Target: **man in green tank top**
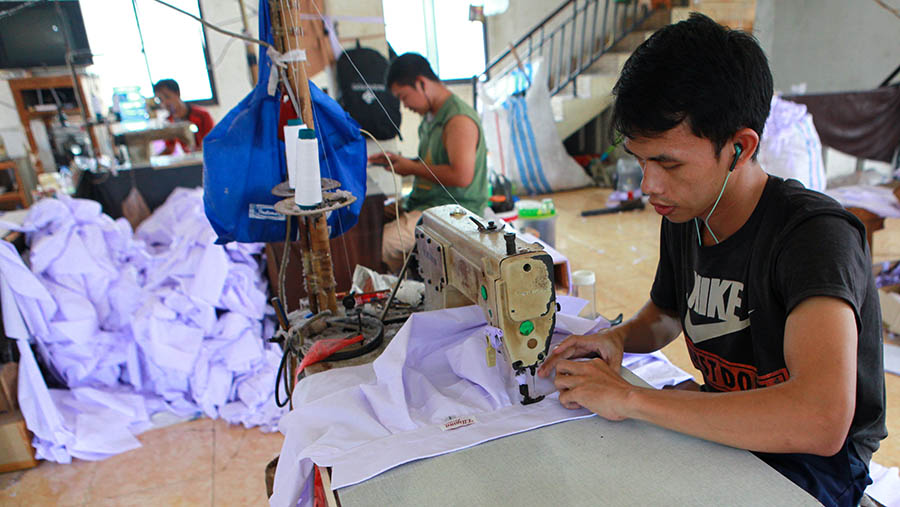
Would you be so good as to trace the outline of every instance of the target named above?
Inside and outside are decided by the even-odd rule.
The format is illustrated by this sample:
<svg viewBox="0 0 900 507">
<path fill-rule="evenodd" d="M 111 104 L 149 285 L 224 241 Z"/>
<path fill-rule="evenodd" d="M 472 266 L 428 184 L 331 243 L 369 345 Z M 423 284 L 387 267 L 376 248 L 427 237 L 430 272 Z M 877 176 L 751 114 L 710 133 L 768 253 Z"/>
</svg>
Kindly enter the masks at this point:
<svg viewBox="0 0 900 507">
<path fill-rule="evenodd" d="M 412 160 L 393 153 L 369 156 L 369 163 L 388 166 L 388 156 L 397 174 L 414 176 L 413 190 L 403 206 L 404 212 L 393 222 L 385 224 L 383 234 L 382 259 L 396 273 L 402 265 L 403 257 L 414 245 L 414 228 L 424 209 L 440 205 L 457 203 L 481 216 L 488 203 L 489 195 L 486 162 L 486 150 L 483 132 L 477 112 L 448 89 L 435 74 L 427 60 L 419 54 L 407 53 L 398 57 L 392 62 L 388 71 L 386 83 L 391 92 L 408 108 L 423 116 L 418 132 L 419 138 L 418 157 Z"/>
</svg>

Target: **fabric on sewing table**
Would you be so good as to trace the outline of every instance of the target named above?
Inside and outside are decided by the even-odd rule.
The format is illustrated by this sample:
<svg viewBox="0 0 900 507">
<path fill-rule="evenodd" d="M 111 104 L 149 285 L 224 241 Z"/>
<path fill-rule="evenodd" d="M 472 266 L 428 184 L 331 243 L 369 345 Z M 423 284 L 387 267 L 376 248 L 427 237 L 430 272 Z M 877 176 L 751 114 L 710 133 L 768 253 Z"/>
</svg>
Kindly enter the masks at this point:
<svg viewBox="0 0 900 507">
<path fill-rule="evenodd" d="M 518 385 L 502 355 L 498 353 L 496 366 L 488 367 L 485 360 L 487 335 L 496 335 L 496 330 L 486 325 L 479 307 L 466 307 L 414 314 L 393 339 L 383 354 L 372 364 L 331 370 L 308 377 L 299 383 L 293 396 L 294 410 L 282 418 L 279 428 L 285 436 L 270 504 L 277 506 L 311 505 L 312 463 L 332 467 L 332 487 L 336 489 L 360 482 L 403 463 L 466 448 L 493 439 L 568 420 L 593 416 L 588 410 L 565 410 L 558 402 L 551 380 L 537 378 L 532 392 L 548 395 L 544 401 L 526 407 L 519 403 Z M 570 334 L 584 334 L 608 326 L 607 321 L 597 322 L 559 313 L 553 344 Z M 475 417 L 474 424 L 446 431 L 441 428 L 446 421 L 465 416 Z M 691 377 L 678 369 L 669 376 L 669 383 Z M 648 364 L 660 361 L 652 356 L 638 356 Z"/>
</svg>

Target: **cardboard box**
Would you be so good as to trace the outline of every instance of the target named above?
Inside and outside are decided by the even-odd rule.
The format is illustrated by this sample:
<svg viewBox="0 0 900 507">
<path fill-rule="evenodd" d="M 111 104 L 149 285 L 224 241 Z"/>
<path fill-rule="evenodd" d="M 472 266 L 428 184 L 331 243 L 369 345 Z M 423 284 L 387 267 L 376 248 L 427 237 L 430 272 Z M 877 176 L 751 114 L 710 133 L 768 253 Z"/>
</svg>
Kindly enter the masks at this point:
<svg viewBox="0 0 900 507">
<path fill-rule="evenodd" d="M 39 464 L 35 458 L 35 450 L 31 444 L 33 437 L 31 433 L 27 428 L 24 418 L 18 406 L 17 397 L 17 377 L 18 367 L 17 363 L 5 363 L 0 370 L 0 473 L 31 468 Z"/>
<path fill-rule="evenodd" d="M 38 463 L 35 457 L 35 452 L 32 444 L 32 435 L 27 428 L 22 414 L 18 409 L 0 414 L 0 473 L 36 467 Z"/>
</svg>

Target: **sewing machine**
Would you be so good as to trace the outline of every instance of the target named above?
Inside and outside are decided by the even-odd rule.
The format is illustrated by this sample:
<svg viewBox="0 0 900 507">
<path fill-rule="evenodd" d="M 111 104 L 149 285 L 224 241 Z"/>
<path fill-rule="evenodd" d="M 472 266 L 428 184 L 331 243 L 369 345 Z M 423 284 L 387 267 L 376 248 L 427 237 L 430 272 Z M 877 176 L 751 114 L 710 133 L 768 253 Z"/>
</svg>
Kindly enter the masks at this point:
<svg viewBox="0 0 900 507">
<path fill-rule="evenodd" d="M 129 158 L 133 166 L 150 164 L 150 143 L 155 140 L 180 139 L 187 148 L 186 152 L 192 150 L 195 145 L 195 135 L 196 127 L 189 121 L 168 122 L 155 120 L 143 122 L 118 123 L 111 129 L 117 145 L 123 144 L 127 146 Z"/>
<path fill-rule="evenodd" d="M 420 273 L 426 283 L 425 308 L 429 310 L 476 304 L 481 308 L 488 323 L 502 331 L 502 351 L 516 375 L 524 405 L 540 401 L 543 397 L 530 397 L 526 374 L 533 378 L 537 367 L 547 355 L 555 324 L 557 307 L 554 284 L 552 258 L 539 245 L 526 243 L 496 223 L 477 216 L 456 205 L 446 205 L 425 210 L 415 233 Z M 490 352 L 487 361 L 491 365 Z"/>
</svg>

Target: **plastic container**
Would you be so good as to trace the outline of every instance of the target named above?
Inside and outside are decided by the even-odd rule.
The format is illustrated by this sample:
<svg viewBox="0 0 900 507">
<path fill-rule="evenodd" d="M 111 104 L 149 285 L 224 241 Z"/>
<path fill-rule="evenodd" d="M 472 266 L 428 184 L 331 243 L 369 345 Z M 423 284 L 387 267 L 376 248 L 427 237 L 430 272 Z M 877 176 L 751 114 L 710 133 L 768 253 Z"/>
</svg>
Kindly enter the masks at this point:
<svg viewBox="0 0 900 507">
<path fill-rule="evenodd" d="M 640 165 L 637 160 L 631 157 L 624 157 L 617 160 L 616 172 L 617 178 L 616 191 L 626 193 L 639 191 L 642 182 L 643 174 Z"/>
<path fill-rule="evenodd" d="M 516 203 L 516 208 L 518 212 L 518 218 L 515 223 L 516 228 L 524 232 L 532 234 L 551 246 L 555 248 L 556 226 L 556 211 L 552 199 L 546 198 L 541 201 L 529 200 L 521 200 Z"/>
<path fill-rule="evenodd" d="M 574 296 L 589 301 L 578 315 L 588 319 L 594 319 L 597 317 L 596 308 L 596 277 L 594 272 L 589 270 L 579 270 L 572 273 L 573 290 Z"/>
</svg>

